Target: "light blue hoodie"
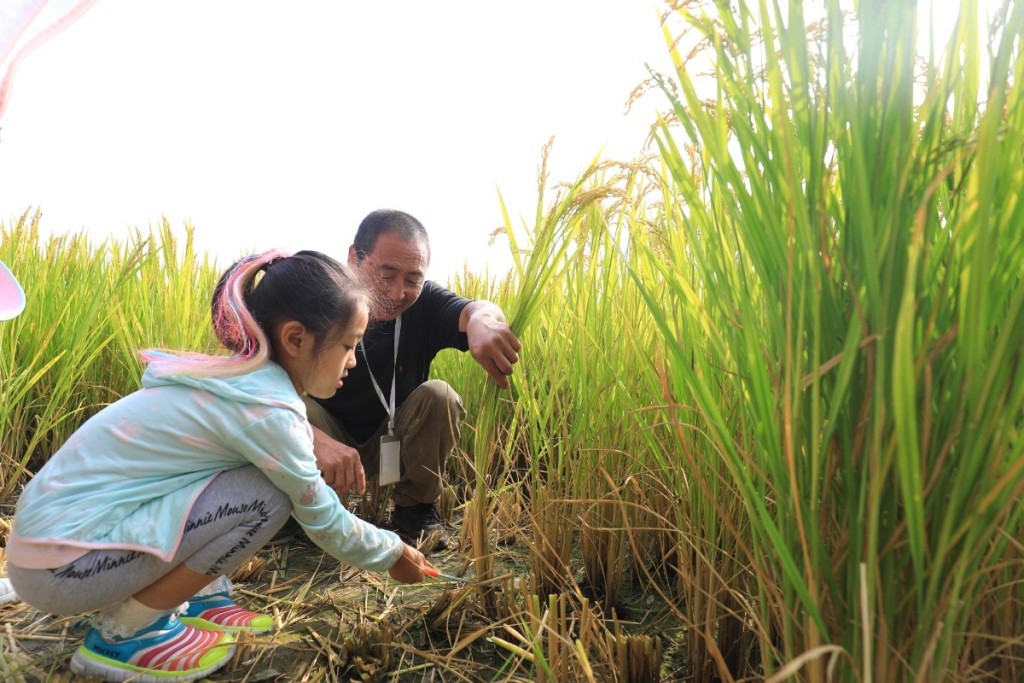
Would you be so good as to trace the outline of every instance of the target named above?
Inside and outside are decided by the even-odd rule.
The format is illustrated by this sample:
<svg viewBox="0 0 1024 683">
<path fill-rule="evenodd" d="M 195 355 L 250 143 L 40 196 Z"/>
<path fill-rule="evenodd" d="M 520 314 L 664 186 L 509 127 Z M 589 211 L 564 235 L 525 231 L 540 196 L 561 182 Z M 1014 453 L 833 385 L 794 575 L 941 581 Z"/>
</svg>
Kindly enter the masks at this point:
<svg viewBox="0 0 1024 683">
<path fill-rule="evenodd" d="M 17 506 L 13 528 L 7 544 L 7 560 L 24 568 L 54 568 L 95 549 L 130 549 L 151 553 L 166 561 L 173 557 L 182 536 L 185 522 L 197 497 L 220 471 L 254 464 L 293 501 L 293 516 L 317 545 L 343 562 L 374 571 L 387 571 L 402 555 L 403 544 L 397 535 L 360 520 L 346 510 L 333 490 L 324 483 L 315 462 L 311 427 L 306 418 L 305 407 L 284 369 L 270 361 L 253 372 L 239 376 L 210 378 L 181 375 L 161 376 L 150 367 L 142 377 L 142 389 L 106 407 L 79 428 L 25 487 Z"/>
</svg>

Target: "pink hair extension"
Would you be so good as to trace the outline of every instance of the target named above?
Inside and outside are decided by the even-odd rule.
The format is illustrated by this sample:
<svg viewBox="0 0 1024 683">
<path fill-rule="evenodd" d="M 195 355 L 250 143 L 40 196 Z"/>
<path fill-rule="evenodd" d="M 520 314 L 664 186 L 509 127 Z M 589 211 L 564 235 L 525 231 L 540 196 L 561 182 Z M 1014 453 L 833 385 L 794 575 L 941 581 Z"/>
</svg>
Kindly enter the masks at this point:
<svg viewBox="0 0 1024 683">
<path fill-rule="evenodd" d="M 171 352 L 159 349 L 149 349 L 140 353 L 143 361 L 152 365 L 152 370 L 158 375 L 181 374 L 209 377 L 244 374 L 262 365 L 269 358 L 269 341 L 246 304 L 245 297 L 252 288 L 256 275 L 269 263 L 291 255 L 282 249 L 272 249 L 257 255 L 245 257 L 232 266 L 222 278 L 223 283 L 213 304 L 213 328 L 218 338 L 227 349 L 233 352 L 230 356 L 214 355 L 186 352 Z"/>
<path fill-rule="evenodd" d="M 22 60 L 37 47 L 60 32 L 79 18 L 94 4 L 96 0 L 82 0 L 76 3 L 72 2 L 54 3 L 48 6 L 47 0 L 23 0 L 19 2 L 5 2 L 3 19 L 7 21 L 7 25 L 0 24 L 0 65 L 6 65 L 6 73 L 0 72 L 0 116 L 5 111 L 14 77 Z M 35 31 L 35 36 L 31 35 L 30 27 Z"/>
</svg>

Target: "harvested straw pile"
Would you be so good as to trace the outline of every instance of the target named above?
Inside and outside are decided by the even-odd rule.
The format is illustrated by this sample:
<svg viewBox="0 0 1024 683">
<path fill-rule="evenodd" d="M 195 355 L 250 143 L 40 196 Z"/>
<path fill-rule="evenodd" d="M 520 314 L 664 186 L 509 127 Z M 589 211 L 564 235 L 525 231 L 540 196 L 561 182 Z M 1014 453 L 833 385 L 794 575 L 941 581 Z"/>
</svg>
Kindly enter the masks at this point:
<svg viewBox="0 0 1024 683">
<path fill-rule="evenodd" d="M 382 680 L 386 672 L 388 680 L 474 680 L 481 664 L 443 655 L 448 643 L 439 642 L 436 634 L 425 628 L 425 615 L 432 615 L 429 622 L 444 626 L 442 618 L 454 602 L 451 584 L 437 582 L 412 586 L 398 584 L 382 574 L 370 573 L 339 564 L 304 538 L 278 547 L 264 548 L 233 576 L 238 601 L 254 610 L 272 614 L 277 627 L 273 632 L 243 640 L 230 666 L 210 677 L 211 681 L 309 680 L 318 681 Z M 87 630 L 87 620 L 81 616 L 61 617 L 44 614 L 19 601 L 0 606 L 0 681 L 74 681 L 66 666 Z M 467 564 L 455 549 L 431 559 L 447 572 L 458 572 Z M 5 540 L 10 520 L 0 519 L 0 540 Z M 0 548 L 0 575 L 5 575 L 2 552 Z"/>
</svg>

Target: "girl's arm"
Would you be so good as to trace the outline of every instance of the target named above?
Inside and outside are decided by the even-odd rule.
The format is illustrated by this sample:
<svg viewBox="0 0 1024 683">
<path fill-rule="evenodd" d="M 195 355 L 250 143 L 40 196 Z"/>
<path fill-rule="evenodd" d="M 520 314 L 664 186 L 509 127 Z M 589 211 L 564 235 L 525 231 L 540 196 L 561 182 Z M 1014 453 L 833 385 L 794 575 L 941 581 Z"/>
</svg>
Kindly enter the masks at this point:
<svg viewBox="0 0 1024 683">
<path fill-rule="evenodd" d="M 317 468 L 313 450 L 312 432 L 308 423 L 289 410 L 268 410 L 268 416 L 250 423 L 237 437 L 234 446 L 246 459 L 261 470 L 273 484 L 288 495 L 293 505 L 293 516 L 303 527 L 311 540 L 337 559 L 358 567 L 375 571 L 386 571 L 392 568 L 406 552 L 406 545 L 392 532 L 380 529 L 352 515 L 342 504 L 335 492 L 325 484 Z"/>
</svg>

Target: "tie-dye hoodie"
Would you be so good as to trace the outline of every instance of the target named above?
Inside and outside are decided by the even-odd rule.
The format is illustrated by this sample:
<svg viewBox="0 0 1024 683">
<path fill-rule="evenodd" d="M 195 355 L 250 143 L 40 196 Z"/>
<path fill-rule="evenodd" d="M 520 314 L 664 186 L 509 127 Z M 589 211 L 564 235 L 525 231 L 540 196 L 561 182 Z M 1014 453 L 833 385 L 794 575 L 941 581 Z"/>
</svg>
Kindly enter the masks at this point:
<svg viewBox="0 0 1024 683">
<path fill-rule="evenodd" d="M 131 549 L 151 553 L 166 561 L 172 558 L 182 537 L 186 519 L 197 497 L 220 471 L 254 464 L 293 501 L 293 515 L 314 542 L 342 562 L 374 571 L 388 570 L 401 556 L 403 545 L 398 536 L 360 520 L 343 508 L 335 492 L 323 482 L 315 462 L 312 435 L 304 405 L 283 368 L 269 362 L 252 373 L 230 377 L 208 378 L 180 375 L 160 376 L 151 369 L 143 375 L 142 389 L 106 407 L 78 429 L 26 486 L 17 505 L 14 524 L 6 549 L 8 562 L 24 568 L 51 568 L 63 565 L 94 549 Z"/>
</svg>

